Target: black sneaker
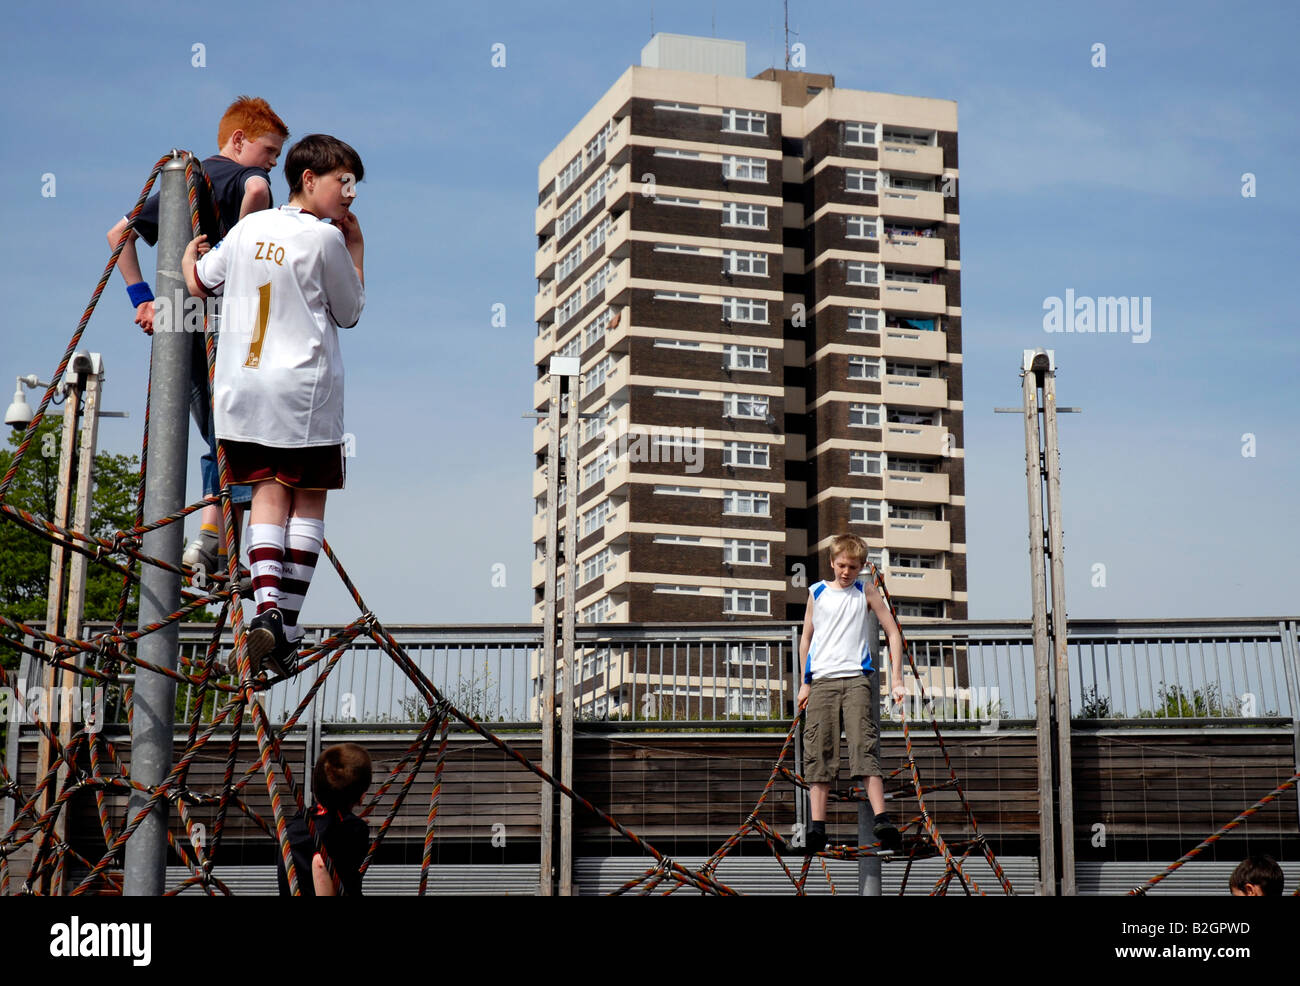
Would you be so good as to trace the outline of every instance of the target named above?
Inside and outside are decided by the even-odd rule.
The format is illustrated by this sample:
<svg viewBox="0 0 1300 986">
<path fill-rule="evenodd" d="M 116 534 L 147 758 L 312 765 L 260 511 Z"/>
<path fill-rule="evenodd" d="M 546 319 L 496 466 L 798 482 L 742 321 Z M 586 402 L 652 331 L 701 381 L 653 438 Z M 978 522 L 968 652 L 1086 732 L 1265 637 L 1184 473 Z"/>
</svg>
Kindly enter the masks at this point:
<svg viewBox="0 0 1300 986">
<path fill-rule="evenodd" d="M 292 641 L 282 636 L 283 644 L 273 649 L 266 659 L 273 671 L 281 676 L 288 677 L 296 672 L 298 651 L 301 640 Z"/>
<path fill-rule="evenodd" d="M 826 848 L 827 842 L 827 835 L 824 829 L 819 829 L 810 827 L 807 833 L 805 843 L 805 850 L 806 854 L 811 855 L 822 852 Z"/>
<path fill-rule="evenodd" d="M 275 654 L 284 652 L 289 645 L 284 635 L 282 614 L 278 608 L 272 608 L 255 616 L 250 622 L 247 638 L 247 645 L 252 674 L 255 676 L 265 669 L 266 663 L 270 663 L 274 666 L 276 662 Z"/>
<path fill-rule="evenodd" d="M 880 844 L 882 850 L 898 853 L 902 848 L 902 837 L 899 829 L 888 820 L 876 823 L 873 829 L 873 835 Z"/>
</svg>

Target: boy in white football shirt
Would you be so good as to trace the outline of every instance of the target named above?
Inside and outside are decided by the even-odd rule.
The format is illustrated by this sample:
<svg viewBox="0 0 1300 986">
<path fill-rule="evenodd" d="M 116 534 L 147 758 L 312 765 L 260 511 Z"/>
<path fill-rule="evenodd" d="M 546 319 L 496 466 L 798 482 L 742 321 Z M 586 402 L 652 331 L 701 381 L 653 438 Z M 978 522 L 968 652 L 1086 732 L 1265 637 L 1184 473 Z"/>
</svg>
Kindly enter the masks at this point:
<svg viewBox="0 0 1300 986">
<path fill-rule="evenodd" d="M 247 546 L 257 612 L 249 627 L 248 648 L 254 674 L 261 670 L 264 657 L 279 674 L 292 673 L 302 632 L 297 621 L 323 541 L 326 491 L 344 486 L 343 368 L 336 329 L 356 325 L 364 305 L 363 237 L 350 208 L 364 171 L 360 156 L 348 144 L 328 135 L 312 134 L 292 146 L 283 165 L 291 195 L 288 205 L 248 215 L 213 249 L 202 235 L 190 243 L 182 261 L 188 289 L 196 298 L 223 295 L 213 398 L 216 434 L 226 454 L 231 483 L 253 486 Z"/>
<path fill-rule="evenodd" d="M 857 578 L 866 558 L 866 545 L 853 534 L 833 537 L 828 553 L 835 578 L 811 586 L 800 645 L 804 681 L 796 699 L 800 708 L 808 707 L 804 734 L 805 776 L 810 788 L 811 825 L 806 838 L 808 852 L 820 852 L 826 845 L 826 815 L 830 786 L 837 776 L 840 754 L 841 715 L 848 745 L 851 777 L 865 777 L 867 794 L 876 818 L 874 834 L 883 849 L 895 851 L 902 847 L 900 833 L 887 816 L 878 757 L 879 740 L 873 714 L 876 691 L 876 670 L 867 635 L 868 612 L 874 610 L 889 642 L 892 670 L 892 698 L 898 703 L 907 695 L 902 679 L 902 636 L 888 607 L 873 585 Z"/>
</svg>

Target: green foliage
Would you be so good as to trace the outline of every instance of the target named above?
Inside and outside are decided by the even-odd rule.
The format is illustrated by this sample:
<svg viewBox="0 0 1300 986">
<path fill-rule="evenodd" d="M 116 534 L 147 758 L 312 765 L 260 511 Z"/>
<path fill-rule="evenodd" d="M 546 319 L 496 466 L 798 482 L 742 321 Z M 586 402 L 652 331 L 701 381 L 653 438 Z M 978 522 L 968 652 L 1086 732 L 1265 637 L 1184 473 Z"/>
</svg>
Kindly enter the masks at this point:
<svg viewBox="0 0 1300 986">
<path fill-rule="evenodd" d="M 460 711 L 477 722 L 506 721 L 498 714 L 493 692 L 492 674 L 485 662 L 483 675 L 459 676 L 456 686 L 447 690 L 444 696 Z M 433 716 L 432 709 L 418 696 L 407 696 L 398 701 L 403 721 L 425 723 Z"/>
<path fill-rule="evenodd" d="M 1158 704 L 1155 709 L 1144 709 L 1139 712 L 1139 718 L 1189 718 L 1234 717 L 1241 714 L 1240 703 L 1235 699 L 1225 699 L 1221 694 L 1217 683 L 1211 683 L 1201 688 L 1187 689 L 1180 685 L 1162 686 L 1158 691 L 1157 698 Z"/>
<path fill-rule="evenodd" d="M 1113 714 L 1109 697 L 1100 696 L 1096 685 L 1084 690 L 1081 699 L 1081 718 L 1099 719 L 1104 718 L 1111 718 Z"/>
<path fill-rule="evenodd" d="M 0 518 L 0 612 L 12 619 L 23 621 L 45 620 L 49 579 L 51 542 L 4 518 Z M 53 517 L 57 490 L 62 416 L 54 412 L 42 419 L 5 502 L 48 520 Z M 96 455 L 90 526 L 91 535 L 105 537 L 134 523 L 134 507 L 139 468 L 138 457 L 102 452 Z M 92 562 L 88 570 L 84 620 L 102 620 L 115 618 L 121 586 L 121 575 Z M 17 667 L 18 651 L 0 646 L 0 663 L 9 668 Z M 7 472 L 15 452 L 0 449 L 0 476 Z M 133 622 L 137 609 L 138 589 L 133 588 L 127 615 Z M 13 431 L 8 442 L 14 450 L 20 445 L 23 431 Z"/>
</svg>

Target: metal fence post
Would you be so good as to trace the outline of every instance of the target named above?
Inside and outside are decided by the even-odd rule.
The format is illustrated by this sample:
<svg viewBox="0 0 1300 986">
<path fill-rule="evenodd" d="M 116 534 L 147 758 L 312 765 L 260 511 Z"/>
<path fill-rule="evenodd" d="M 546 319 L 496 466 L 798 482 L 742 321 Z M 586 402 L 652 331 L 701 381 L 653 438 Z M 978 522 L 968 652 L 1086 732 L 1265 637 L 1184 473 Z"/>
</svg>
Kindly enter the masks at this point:
<svg viewBox="0 0 1300 986">
<path fill-rule="evenodd" d="M 881 649 L 879 620 L 874 611 L 869 610 L 867 616 L 867 638 L 877 659 L 878 670 L 872 673 L 876 676 L 876 699 L 871 711 L 877 743 L 877 760 L 883 747 L 880 723 L 880 706 L 884 688 L 892 684 L 883 672 L 883 668 L 889 665 L 888 648 Z M 874 854 L 860 857 L 858 863 L 858 893 L 865 896 L 882 896 L 882 866 L 880 857 Z M 858 827 L 858 846 L 866 845 L 874 840 L 875 812 L 868 799 L 857 803 Z M 865 795 L 868 778 L 863 778 Z"/>
</svg>

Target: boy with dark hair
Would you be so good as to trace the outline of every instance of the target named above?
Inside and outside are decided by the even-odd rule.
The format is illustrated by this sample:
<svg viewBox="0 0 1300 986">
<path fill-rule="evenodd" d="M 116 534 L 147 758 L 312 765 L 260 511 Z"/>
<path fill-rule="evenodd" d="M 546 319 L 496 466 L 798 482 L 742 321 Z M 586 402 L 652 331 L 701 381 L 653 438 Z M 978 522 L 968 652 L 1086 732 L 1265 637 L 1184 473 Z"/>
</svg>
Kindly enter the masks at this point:
<svg viewBox="0 0 1300 986">
<path fill-rule="evenodd" d="M 1233 896 L 1282 896 L 1284 887 L 1284 874 L 1277 862 L 1270 855 L 1252 855 L 1240 863 L 1234 870 L 1230 878 L 1230 891 Z"/>
<path fill-rule="evenodd" d="M 245 217 L 210 251 L 202 235 L 190 242 L 182 261 L 188 289 L 197 297 L 224 295 L 215 378 L 214 405 L 216 432 L 227 457 L 231 482 L 253 486 L 247 545 L 257 615 L 249 622 L 248 653 L 257 674 L 265 657 L 279 674 L 292 674 L 302 633 L 297 621 L 323 542 L 326 493 L 344 486 L 343 368 L 337 329 L 356 325 L 364 305 L 363 238 L 351 206 L 364 171 L 358 152 L 337 138 L 317 134 L 305 137 L 288 152 L 284 170 L 291 192 L 289 205 Z"/>
<path fill-rule="evenodd" d="M 810 788 L 811 825 L 806 836 L 807 852 L 820 852 L 826 847 L 826 816 L 830 787 L 839 772 L 841 720 L 849 748 L 851 777 L 866 779 L 866 791 L 876 819 L 873 833 L 885 851 L 899 851 L 902 837 L 886 813 L 879 762 L 879 738 L 875 722 L 876 670 L 867 635 L 868 612 L 874 610 L 889 642 L 892 671 L 892 698 L 898 703 L 907 695 L 902 680 L 902 637 L 888 606 L 872 584 L 858 578 L 866 557 L 866 545 L 854 535 L 838 535 L 831 540 L 829 556 L 834 577 L 811 586 L 799 651 L 805 679 L 798 693 L 798 706 L 807 709 L 804 737 L 805 776 Z"/>
<path fill-rule="evenodd" d="M 352 813 L 372 781 L 372 763 L 368 752 L 358 744 L 346 743 L 328 747 L 318 757 L 313 773 L 314 802 L 306 812 L 300 813 L 287 825 L 291 851 L 300 892 L 302 896 L 332 896 L 338 893 L 325 861 L 326 855 L 341 883 L 343 894 L 361 896 L 360 866 L 369 848 L 369 835 L 367 823 Z M 290 895 L 288 878 L 281 859 L 277 855 L 277 878 L 280 896 Z"/>
<path fill-rule="evenodd" d="M 199 205 L 200 229 L 216 243 L 245 215 L 272 207 L 269 169 L 274 167 L 289 130 L 264 99 L 241 96 L 223 113 L 218 130 L 219 153 L 202 161 L 215 195 L 215 208 L 205 182 L 199 181 Z M 127 238 L 116 265 L 127 284 L 127 292 L 136 311 L 135 321 L 147 335 L 152 333 L 156 311 L 153 293 L 142 275 L 135 242 L 138 237 L 153 246 L 158 238 L 159 196 L 157 192 L 147 199 L 131 231 L 127 231 L 128 219 L 124 217 L 106 233 L 110 247 L 115 249 L 125 233 Z M 204 340 L 203 334 L 194 334 L 191 358 L 191 414 L 208 447 L 201 461 L 204 496 L 219 492 L 215 437 Z M 224 540 L 220 540 L 221 516 L 218 506 L 209 505 L 201 512 L 199 536 L 187 546 L 182 561 L 189 566 L 203 566 L 206 575 L 226 572 Z M 247 503 L 247 488 L 231 491 L 235 503 Z M 171 312 L 172 328 L 180 326 L 181 311 Z"/>
</svg>

